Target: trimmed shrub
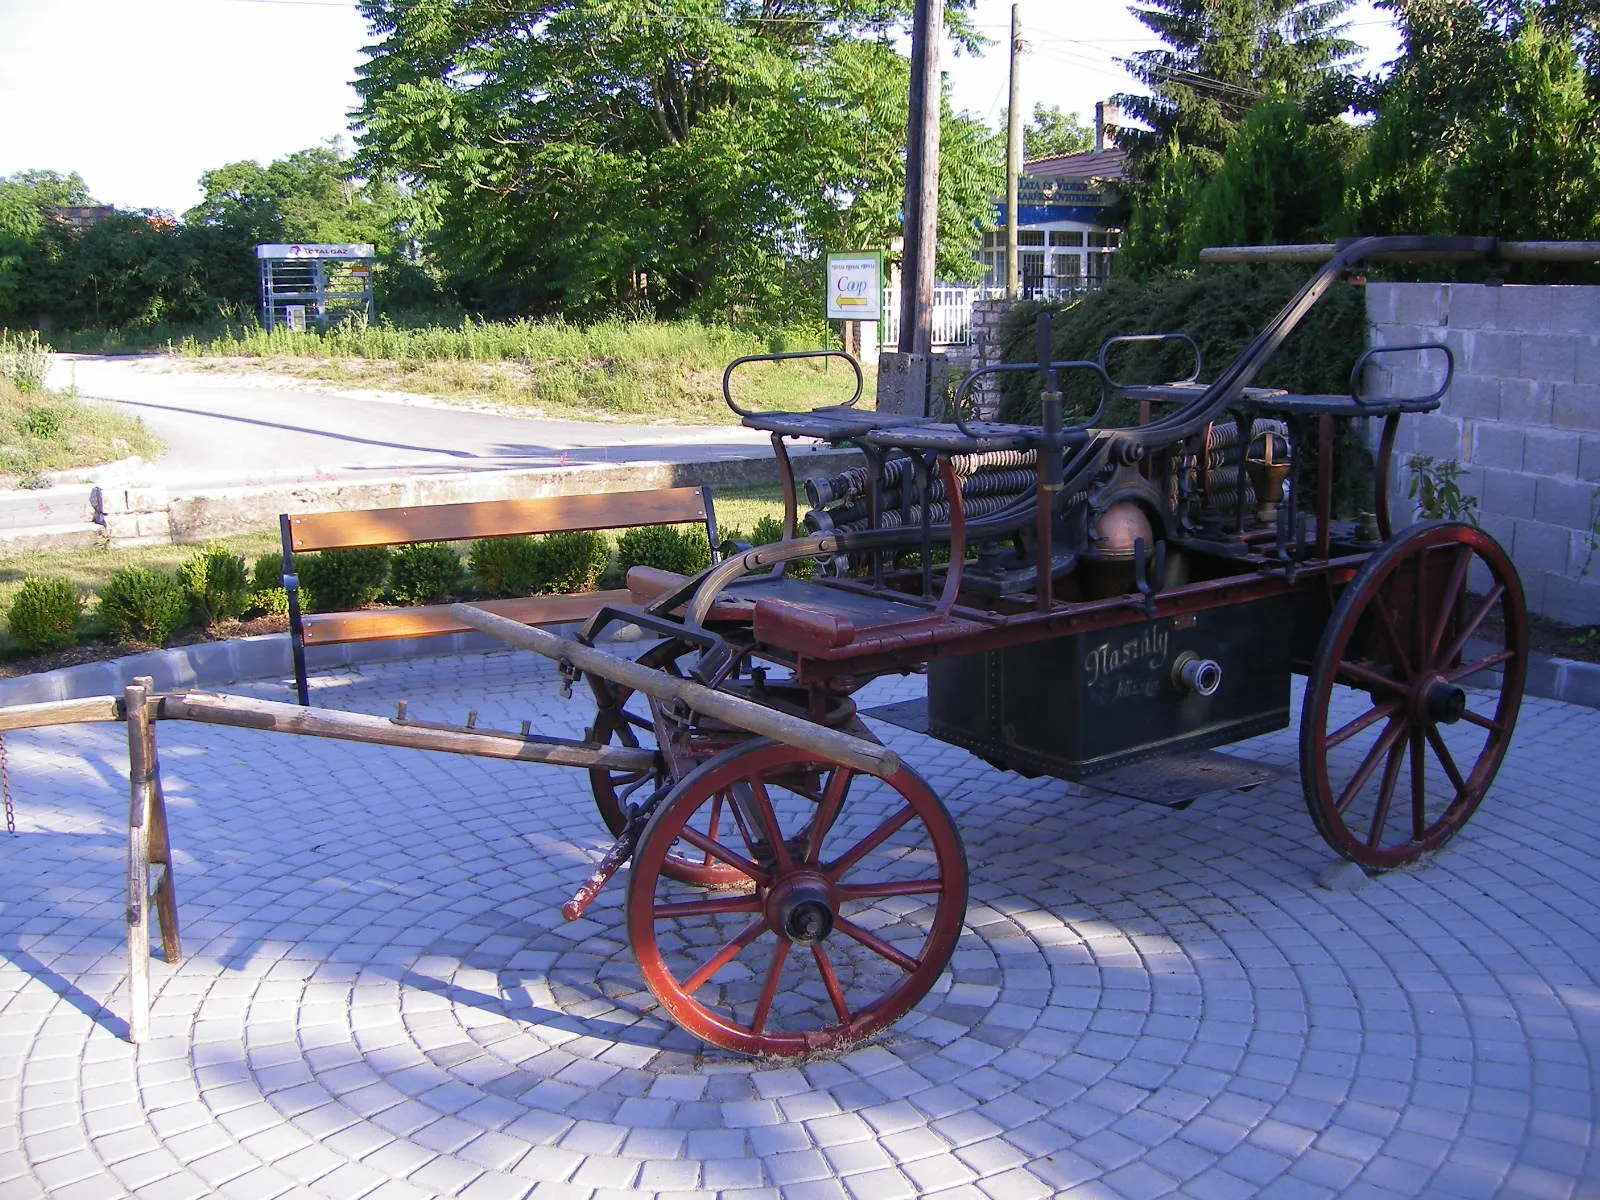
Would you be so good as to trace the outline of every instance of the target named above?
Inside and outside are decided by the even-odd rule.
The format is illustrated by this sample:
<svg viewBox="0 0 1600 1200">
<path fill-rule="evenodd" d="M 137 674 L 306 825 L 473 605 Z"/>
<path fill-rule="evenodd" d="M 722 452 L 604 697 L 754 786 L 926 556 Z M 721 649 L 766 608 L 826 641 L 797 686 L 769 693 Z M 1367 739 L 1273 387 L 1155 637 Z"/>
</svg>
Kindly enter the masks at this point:
<svg viewBox="0 0 1600 1200">
<path fill-rule="evenodd" d="M 332 549 L 297 557 L 297 572 L 305 590 L 302 594 L 302 606 L 308 610 L 337 612 L 358 609 L 372 603 L 382 590 L 388 573 L 391 551 L 387 546 Z"/>
<path fill-rule="evenodd" d="M 10 636 L 25 650 L 39 652 L 63 649 L 76 642 L 76 627 L 82 608 L 82 598 L 70 580 L 29 577 L 23 581 L 8 610 Z"/>
<path fill-rule="evenodd" d="M 235 620 L 244 612 L 250 601 L 249 581 L 245 559 L 222 546 L 210 545 L 193 554 L 178 567 L 178 575 L 187 591 L 192 612 L 197 621 L 208 627 L 221 621 Z"/>
<path fill-rule="evenodd" d="M 618 566 L 623 573 L 635 565 L 645 565 L 686 575 L 694 574 L 710 565 L 710 548 L 703 529 L 671 526 L 648 526 L 625 530 L 619 537 L 617 546 Z"/>
<path fill-rule="evenodd" d="M 250 582 L 251 590 L 249 611 L 269 615 L 285 615 L 288 611 L 287 591 L 282 585 L 282 555 L 274 552 L 258 556 L 253 568 Z"/>
<path fill-rule="evenodd" d="M 593 530 L 552 533 L 535 540 L 533 552 L 534 574 L 534 591 L 543 594 L 565 594 L 592 590 L 609 563 L 610 545 L 604 534 Z"/>
<path fill-rule="evenodd" d="M 445 543 L 417 543 L 400 546 L 393 553 L 389 566 L 389 595 L 398 603 L 405 605 L 439 604 L 457 594 L 463 581 L 463 567 L 459 556 L 453 547 Z"/>
<path fill-rule="evenodd" d="M 533 593 L 538 577 L 538 554 L 534 537 L 519 535 L 508 537 L 479 539 L 471 544 L 468 561 L 468 569 L 477 592 L 484 597 L 495 598 L 525 596 Z"/>
<path fill-rule="evenodd" d="M 159 646 L 165 644 L 176 630 L 182 626 L 188 614 L 189 602 L 186 587 L 175 574 L 135 566 L 122 568 L 113 574 L 99 593 L 97 609 L 98 615 L 117 639 L 125 641 L 137 641 Z"/>
</svg>

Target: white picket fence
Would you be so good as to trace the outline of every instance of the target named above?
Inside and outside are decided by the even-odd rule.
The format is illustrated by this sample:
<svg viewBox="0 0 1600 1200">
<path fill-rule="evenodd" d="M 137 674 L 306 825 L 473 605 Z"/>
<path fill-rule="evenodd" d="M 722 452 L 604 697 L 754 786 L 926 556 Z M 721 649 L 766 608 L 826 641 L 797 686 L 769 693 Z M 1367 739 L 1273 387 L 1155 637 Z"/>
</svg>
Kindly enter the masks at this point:
<svg viewBox="0 0 1600 1200">
<path fill-rule="evenodd" d="M 938 347 L 967 345 L 970 341 L 972 304 L 988 294 L 983 288 L 940 286 L 933 289 L 933 344 Z M 900 324 L 898 287 L 888 287 L 884 289 L 883 308 L 884 318 L 879 324 L 879 344 L 886 347 L 898 344 Z"/>
</svg>

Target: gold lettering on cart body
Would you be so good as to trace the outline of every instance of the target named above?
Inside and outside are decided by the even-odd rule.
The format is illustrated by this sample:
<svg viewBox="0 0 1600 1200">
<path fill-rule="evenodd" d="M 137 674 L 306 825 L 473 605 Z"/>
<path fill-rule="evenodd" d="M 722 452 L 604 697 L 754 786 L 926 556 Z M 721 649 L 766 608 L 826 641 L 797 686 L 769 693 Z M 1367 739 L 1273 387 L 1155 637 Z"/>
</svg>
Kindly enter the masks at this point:
<svg viewBox="0 0 1600 1200">
<path fill-rule="evenodd" d="M 1151 696 L 1159 686 L 1156 681 L 1119 679 L 1113 687 L 1112 678 L 1132 670 L 1156 670 L 1164 665 L 1168 655 L 1170 630 L 1147 625 L 1137 636 L 1118 641 L 1105 641 L 1090 649 L 1084 659 L 1085 685 L 1090 688 L 1112 687 L 1114 698 L 1136 695 Z"/>
</svg>

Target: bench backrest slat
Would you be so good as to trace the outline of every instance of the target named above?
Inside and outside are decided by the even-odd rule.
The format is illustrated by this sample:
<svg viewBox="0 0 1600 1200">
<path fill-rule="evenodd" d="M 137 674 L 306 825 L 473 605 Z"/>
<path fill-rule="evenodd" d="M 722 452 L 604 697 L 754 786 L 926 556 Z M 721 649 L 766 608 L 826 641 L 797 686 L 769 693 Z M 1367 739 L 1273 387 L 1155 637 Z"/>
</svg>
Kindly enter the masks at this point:
<svg viewBox="0 0 1600 1200">
<path fill-rule="evenodd" d="M 705 521 L 707 515 L 703 491 L 695 486 L 672 489 L 420 506 L 375 510 L 294 515 L 287 518 L 291 550 L 298 552 L 347 547 L 393 545 L 417 542 L 456 541 L 487 537 Z"/>
</svg>

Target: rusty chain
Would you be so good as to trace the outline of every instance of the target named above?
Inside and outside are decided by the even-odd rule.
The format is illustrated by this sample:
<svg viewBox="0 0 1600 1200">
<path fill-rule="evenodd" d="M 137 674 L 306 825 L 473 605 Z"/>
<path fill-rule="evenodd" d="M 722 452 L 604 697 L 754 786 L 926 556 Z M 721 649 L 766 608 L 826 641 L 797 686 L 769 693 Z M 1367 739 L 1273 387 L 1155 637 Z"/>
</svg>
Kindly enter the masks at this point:
<svg viewBox="0 0 1600 1200">
<path fill-rule="evenodd" d="M 7 832 L 12 835 L 16 834 L 14 808 L 9 775 L 8 751 L 3 733 L 0 733 L 0 794 L 3 798 L 5 821 Z"/>
</svg>

